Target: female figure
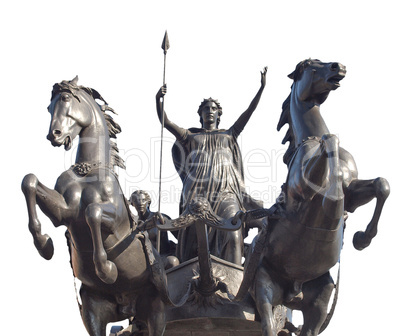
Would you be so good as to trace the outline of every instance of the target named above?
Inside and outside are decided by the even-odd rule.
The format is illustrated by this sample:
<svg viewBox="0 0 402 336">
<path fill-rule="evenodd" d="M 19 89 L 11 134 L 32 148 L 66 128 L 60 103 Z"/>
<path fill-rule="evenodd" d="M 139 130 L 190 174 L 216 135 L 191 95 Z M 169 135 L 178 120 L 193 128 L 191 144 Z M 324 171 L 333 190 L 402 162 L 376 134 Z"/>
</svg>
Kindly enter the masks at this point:
<svg viewBox="0 0 402 336">
<path fill-rule="evenodd" d="M 237 138 L 243 130 L 257 106 L 266 83 L 266 77 L 267 67 L 261 73 L 261 85 L 256 95 L 247 109 L 229 129 L 219 129 L 218 127 L 222 113 L 222 109 L 218 101 L 211 98 L 203 100 L 198 110 L 202 127 L 186 129 L 179 126 L 169 120 L 166 114 L 162 109 L 161 99 L 166 93 L 166 87 L 161 87 L 156 96 L 156 102 L 158 117 L 162 122 L 162 113 L 164 113 L 164 127 L 176 137 L 176 142 L 172 150 L 173 158 L 176 169 L 183 183 L 181 199 L 181 212 L 185 209 L 189 202 L 195 197 L 203 197 L 207 199 L 215 213 L 224 218 L 232 218 L 239 210 L 259 208 L 262 204 L 255 201 L 245 192 L 243 168 L 240 150 L 237 142 Z M 214 255 L 231 262 L 241 265 L 241 259 L 243 255 L 243 230 L 227 232 L 209 228 L 209 238 L 210 252 Z M 197 256 L 197 249 L 195 229 L 190 227 L 179 232 L 178 243 L 178 256 L 181 262 Z"/>
</svg>

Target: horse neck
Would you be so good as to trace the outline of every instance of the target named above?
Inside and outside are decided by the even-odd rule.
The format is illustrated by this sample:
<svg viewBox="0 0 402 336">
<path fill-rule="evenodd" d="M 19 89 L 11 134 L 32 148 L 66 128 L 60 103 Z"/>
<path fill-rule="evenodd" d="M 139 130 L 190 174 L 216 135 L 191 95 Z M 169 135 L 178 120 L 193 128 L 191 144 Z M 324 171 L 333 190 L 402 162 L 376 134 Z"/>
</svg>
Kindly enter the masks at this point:
<svg viewBox="0 0 402 336">
<path fill-rule="evenodd" d="M 328 134 L 329 132 L 328 128 L 320 113 L 320 105 L 310 101 L 301 101 L 293 91 L 291 95 L 290 110 L 292 126 L 292 130 L 295 138 L 295 146 L 300 145 L 303 141 L 309 137 L 315 136 L 321 138 L 324 134 Z"/>
<path fill-rule="evenodd" d="M 94 106 L 90 109 L 92 114 L 92 121 L 90 125 L 82 129 L 80 136 L 76 159 L 76 163 L 82 163 L 86 162 L 91 163 L 101 163 L 106 165 L 110 165 L 110 140 L 107 125 L 100 109 Z"/>
</svg>

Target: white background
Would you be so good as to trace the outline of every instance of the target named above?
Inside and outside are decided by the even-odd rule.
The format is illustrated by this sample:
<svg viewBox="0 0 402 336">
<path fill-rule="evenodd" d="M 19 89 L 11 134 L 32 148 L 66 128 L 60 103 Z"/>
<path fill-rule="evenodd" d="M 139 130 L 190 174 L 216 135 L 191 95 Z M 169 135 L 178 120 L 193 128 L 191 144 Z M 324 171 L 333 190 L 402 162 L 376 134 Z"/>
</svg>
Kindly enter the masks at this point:
<svg viewBox="0 0 402 336">
<path fill-rule="evenodd" d="M 397 1 L 249 1 L 150 1 L 146 2 L 122 1 L 39 1 L 4 1 L 1 6 L 1 81 L 0 85 L 2 124 L 1 207 L 2 211 L 1 268 L 2 335 L 86 335 L 79 315 L 63 228 L 55 229 L 41 212 L 42 229 L 53 237 L 56 253 L 51 261 L 44 261 L 35 250 L 27 225 L 27 211 L 20 184 L 25 174 L 32 172 L 47 186 L 52 187 L 60 173 L 73 163 L 73 151 L 65 153 L 63 148 L 53 148 L 46 139 L 50 119 L 46 109 L 53 83 L 79 75 L 81 84 L 97 89 L 119 114 L 115 118 L 124 130 L 118 137 L 118 144 L 127 164 L 127 172 L 119 172 L 126 197 L 137 187 L 151 191 L 156 209 L 160 125 L 156 115 L 154 97 L 162 83 L 163 53 L 160 47 L 165 30 L 168 30 L 171 46 L 167 56 L 167 83 L 166 110 L 171 120 L 183 127 L 199 126 L 196 110 L 203 98 L 217 97 L 224 108 L 220 127 L 228 128 L 247 107 L 260 85 L 259 70 L 268 65 L 267 85 L 258 107 L 240 138 L 248 190 L 270 207 L 286 177 L 286 167 L 282 162 L 284 129 L 279 134 L 275 128 L 281 112 L 281 105 L 290 92 L 291 81 L 287 76 L 299 61 L 309 57 L 344 63 L 348 72 L 339 89 L 322 105 L 322 112 L 331 132 L 339 135 L 341 145 L 353 154 L 362 179 L 384 176 L 390 181 L 392 192 L 381 217 L 379 233 L 369 248 L 361 253 L 353 249 L 352 240 L 354 232 L 365 228 L 373 213 L 373 204 L 359 209 L 349 216 L 342 255 L 340 297 L 335 314 L 325 336 L 399 334 L 401 241 L 399 159 L 400 153 L 401 39 L 400 9 Z M 170 155 L 171 135 L 167 135 L 163 162 L 164 196 L 162 211 L 173 217 L 177 216 L 181 184 L 174 171 Z"/>
</svg>

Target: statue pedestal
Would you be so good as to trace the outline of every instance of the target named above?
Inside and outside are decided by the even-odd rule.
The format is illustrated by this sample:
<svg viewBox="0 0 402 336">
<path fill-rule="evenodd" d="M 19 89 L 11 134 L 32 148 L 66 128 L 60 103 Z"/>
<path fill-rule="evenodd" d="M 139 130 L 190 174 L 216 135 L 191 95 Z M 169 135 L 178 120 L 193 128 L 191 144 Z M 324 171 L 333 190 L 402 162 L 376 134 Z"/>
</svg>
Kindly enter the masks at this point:
<svg viewBox="0 0 402 336">
<path fill-rule="evenodd" d="M 261 327 L 259 322 L 245 320 L 226 318 L 215 318 L 200 318 L 190 319 L 167 323 L 166 330 L 164 336 L 261 336 Z"/>
</svg>

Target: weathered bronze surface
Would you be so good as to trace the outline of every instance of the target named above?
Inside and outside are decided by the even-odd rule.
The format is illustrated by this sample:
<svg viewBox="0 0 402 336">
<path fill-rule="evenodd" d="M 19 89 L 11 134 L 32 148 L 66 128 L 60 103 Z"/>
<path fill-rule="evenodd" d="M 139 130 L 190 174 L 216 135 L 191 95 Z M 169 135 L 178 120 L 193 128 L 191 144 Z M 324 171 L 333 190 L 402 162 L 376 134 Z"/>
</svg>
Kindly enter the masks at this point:
<svg viewBox="0 0 402 336">
<path fill-rule="evenodd" d="M 299 63 L 293 73 L 288 76 L 293 80 L 292 91 L 283 104 L 283 109 L 278 126 L 279 131 L 286 123 L 290 126 L 283 142 L 289 142 L 289 148 L 283 159 L 288 167 L 288 176 L 278 201 L 270 210 L 259 210 L 241 214 L 246 222 L 248 217 L 268 216 L 268 224 L 254 240 L 255 252 L 251 252 L 245 272 L 245 280 L 237 298 L 242 297 L 250 283 L 261 318 L 263 336 L 273 335 L 271 322 L 272 306 L 283 304 L 292 309 L 302 310 L 304 321 L 300 336 L 316 335 L 325 328 L 328 322 L 327 307 L 334 285 L 328 270 L 335 265 L 339 259 L 343 241 L 343 235 L 346 212 L 350 212 L 376 198 L 377 202 L 373 217 L 365 232 L 357 232 L 354 237 L 354 248 L 361 250 L 368 246 L 377 233 L 377 225 L 384 203 L 390 192 L 388 182 L 382 178 L 371 180 L 359 180 L 356 165 L 351 154 L 339 146 L 338 138 L 330 133 L 320 113 L 320 107 L 325 101 L 331 91 L 337 89 L 346 74 L 346 69 L 341 63 L 324 63 L 318 60 L 309 59 Z"/>
<path fill-rule="evenodd" d="M 33 236 L 35 245 L 40 255 L 46 259 L 51 259 L 53 255 L 53 244 L 50 237 L 42 233 L 36 210 L 36 204 L 49 217 L 55 226 L 66 225 L 74 275 L 83 282 L 80 293 L 82 302 L 81 311 L 83 322 L 90 335 L 105 335 L 107 323 L 135 316 L 147 324 L 149 335 L 162 335 L 165 327 L 165 314 L 164 301 L 168 300 L 167 287 L 164 280 L 163 261 L 153 247 L 146 232 L 140 230 L 130 214 L 127 200 L 123 196 L 117 177 L 113 169 L 114 164 L 124 168 L 123 161 L 119 157 L 116 143 L 110 140 L 120 132 L 120 127 L 107 112 L 112 110 L 96 90 L 79 86 L 77 77 L 71 81 L 65 81 L 54 85 L 49 110 L 52 117 L 50 125 L 48 138 L 54 146 L 63 146 L 69 150 L 75 137 L 79 136 L 80 140 L 77 152 L 76 164 L 59 176 L 54 190 L 47 188 L 32 174 L 27 175 L 22 182 L 22 188 L 28 205 L 29 228 Z M 94 99 L 102 99 L 105 105 L 99 106 Z"/>
<path fill-rule="evenodd" d="M 216 214 L 224 218 L 231 218 L 241 209 L 254 209 L 262 205 L 254 200 L 245 192 L 243 165 L 240 150 L 237 139 L 257 107 L 266 84 L 266 77 L 267 67 L 261 73 L 261 85 L 256 95 L 247 109 L 228 130 L 218 128 L 223 109 L 217 100 L 210 98 L 203 101 L 199 107 L 198 112 L 202 128 L 195 128 L 185 129 L 177 125 L 169 119 L 163 109 L 162 103 L 166 90 L 165 86 L 160 89 L 156 96 L 156 103 L 159 120 L 164 121 L 164 127 L 176 137 L 176 142 L 172 150 L 174 164 L 183 184 L 180 209 L 185 210 L 188 203 L 196 197 L 205 197 Z M 230 232 L 210 228 L 208 234 L 210 249 L 213 254 L 223 259 L 240 265 L 243 254 L 243 229 Z M 178 257 L 182 262 L 197 256 L 196 234 L 193 226 L 187 229 L 180 231 L 178 239 Z"/>
<path fill-rule="evenodd" d="M 178 139 L 173 148 L 173 160 L 183 183 L 180 217 L 172 219 L 167 215 L 151 212 L 149 193 L 140 190 L 133 193 L 129 200 L 123 195 L 114 166 L 125 168 L 114 139 L 122 129 L 110 115 L 113 111 L 97 91 L 77 84 L 77 78 L 54 85 L 49 110 L 51 117 L 48 138 L 52 145 L 71 149 L 74 138 L 79 137 L 76 163 L 58 178 L 54 190 L 46 187 L 32 173 L 24 177 L 22 187 L 27 202 L 29 225 L 38 252 L 44 259 L 52 259 L 54 246 L 50 237 L 43 233 L 36 211 L 37 205 L 56 227 L 64 225 L 74 274 L 82 283 L 80 311 L 85 326 L 90 336 L 105 336 L 107 323 L 130 318 L 130 326 L 124 330 L 113 329 L 110 335 L 148 335 L 152 336 L 173 335 L 281 335 L 315 336 L 326 328 L 332 315 L 336 299 L 329 314 L 327 309 L 335 284 L 328 271 L 339 261 L 347 214 L 376 198 L 376 205 L 373 216 L 365 231 L 356 233 L 353 241 L 355 248 L 361 250 L 368 246 L 376 234 L 381 211 L 390 191 L 386 179 L 359 180 L 356 165 L 351 154 L 339 146 L 338 138 L 330 132 L 321 115 L 320 108 L 332 90 L 338 89 L 347 69 L 339 63 L 327 63 L 310 59 L 299 63 L 290 77 L 293 81 L 291 93 L 284 103 L 278 130 L 288 123 L 289 129 L 283 142 L 290 142 L 284 160 L 288 168 L 288 175 L 277 202 L 269 209 L 264 209 L 261 202 L 252 199 L 245 191 L 242 161 L 237 139 L 257 106 L 266 84 L 266 67 L 261 73 L 261 85 L 249 107 L 228 130 L 218 129 L 222 109 L 218 101 L 209 99 L 203 101 L 198 111 L 202 127 L 186 129 L 178 126 L 168 119 L 164 111 L 165 84 L 156 94 L 156 107 L 161 124 Z M 246 263 L 242 265 L 244 238 L 248 229 L 255 226 L 260 228 L 246 256 Z M 290 322 L 293 309 L 303 311 L 304 325 L 298 329 Z M 167 230 L 178 237 L 177 247 L 168 239 Z M 137 209 L 137 217 L 130 213 L 129 202 Z M 166 56 L 168 46 L 167 35 L 163 47 Z"/>
<path fill-rule="evenodd" d="M 143 190 L 137 190 L 132 193 L 129 201 L 136 209 L 138 216 L 134 216 L 134 220 L 139 223 L 140 229 L 143 231 L 147 231 L 149 238 L 155 248 L 159 253 L 164 261 L 164 267 L 167 269 L 178 265 L 179 261 L 177 257 L 175 257 L 176 249 L 176 244 L 169 239 L 166 231 L 158 230 L 154 220 L 155 213 L 150 210 L 151 200 L 149 193 Z M 171 218 L 166 215 L 162 215 L 167 221 Z"/>
</svg>

